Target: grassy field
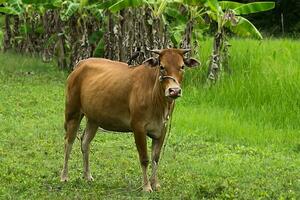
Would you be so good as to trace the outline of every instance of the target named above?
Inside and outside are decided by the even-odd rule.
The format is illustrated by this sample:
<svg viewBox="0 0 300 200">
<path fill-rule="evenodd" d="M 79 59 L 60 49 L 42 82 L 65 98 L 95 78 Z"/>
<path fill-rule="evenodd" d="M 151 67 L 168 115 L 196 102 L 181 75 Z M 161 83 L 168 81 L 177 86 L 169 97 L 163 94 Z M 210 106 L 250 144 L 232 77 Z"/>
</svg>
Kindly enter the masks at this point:
<svg viewBox="0 0 300 200">
<path fill-rule="evenodd" d="M 132 134 L 115 134 L 99 132 L 92 144 L 91 161 L 91 169 L 96 181 L 89 183 L 81 179 L 82 161 L 79 141 L 75 141 L 70 163 L 70 183 L 60 183 L 59 176 L 63 161 L 63 131 L 64 92 L 66 73 L 57 71 L 53 64 L 44 64 L 37 59 L 10 54 L 0 54 L 0 171 L 0 199 L 208 199 L 300 199 L 300 42 L 289 40 L 266 40 L 262 42 L 250 40 L 232 40 L 231 56 L 232 76 L 224 75 L 218 84 L 210 88 L 205 85 L 205 64 L 210 52 L 210 41 L 203 41 L 201 60 L 204 64 L 202 69 L 187 71 L 184 84 L 184 95 L 177 103 L 173 120 L 172 131 L 160 164 L 159 173 L 162 187 L 161 191 L 149 194 L 140 193 L 141 172 Z"/>
</svg>

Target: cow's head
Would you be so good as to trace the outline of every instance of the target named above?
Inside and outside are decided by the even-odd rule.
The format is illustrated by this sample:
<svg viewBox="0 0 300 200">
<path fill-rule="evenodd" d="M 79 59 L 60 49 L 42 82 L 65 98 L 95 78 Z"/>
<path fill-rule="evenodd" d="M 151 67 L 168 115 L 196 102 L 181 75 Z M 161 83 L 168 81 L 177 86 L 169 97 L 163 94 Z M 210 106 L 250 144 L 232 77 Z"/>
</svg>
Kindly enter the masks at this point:
<svg viewBox="0 0 300 200">
<path fill-rule="evenodd" d="M 183 77 L 185 67 L 191 67 L 189 68 L 195 67 L 200 64 L 196 59 L 190 58 L 189 59 L 184 57 L 184 54 L 191 50 L 185 49 L 164 49 L 162 50 L 152 50 L 150 51 L 159 55 L 158 58 L 151 57 L 143 62 L 145 66 L 155 67 L 159 67 L 159 80 L 165 92 L 165 96 L 174 99 L 182 95 L 181 84 Z"/>
</svg>

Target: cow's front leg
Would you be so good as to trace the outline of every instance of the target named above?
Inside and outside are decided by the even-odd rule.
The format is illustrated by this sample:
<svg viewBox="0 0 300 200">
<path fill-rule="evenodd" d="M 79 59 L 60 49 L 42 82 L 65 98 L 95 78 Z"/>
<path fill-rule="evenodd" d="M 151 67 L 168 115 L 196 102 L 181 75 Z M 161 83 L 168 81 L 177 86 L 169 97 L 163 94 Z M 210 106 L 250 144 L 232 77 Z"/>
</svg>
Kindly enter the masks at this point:
<svg viewBox="0 0 300 200">
<path fill-rule="evenodd" d="M 153 139 L 152 142 L 152 174 L 150 179 L 152 188 L 155 190 L 159 190 L 160 189 L 160 185 L 157 177 L 157 173 L 159 158 L 160 158 L 161 148 L 162 148 L 165 136 L 164 134 L 158 139 Z"/>
<path fill-rule="evenodd" d="M 152 192 L 152 189 L 150 183 L 148 179 L 147 173 L 147 169 L 149 162 L 149 160 L 147 152 L 147 148 L 146 133 L 143 129 L 136 129 L 134 132 L 134 136 L 136 145 L 139 155 L 140 162 L 142 170 L 143 176 L 143 191 L 148 192 Z"/>
</svg>

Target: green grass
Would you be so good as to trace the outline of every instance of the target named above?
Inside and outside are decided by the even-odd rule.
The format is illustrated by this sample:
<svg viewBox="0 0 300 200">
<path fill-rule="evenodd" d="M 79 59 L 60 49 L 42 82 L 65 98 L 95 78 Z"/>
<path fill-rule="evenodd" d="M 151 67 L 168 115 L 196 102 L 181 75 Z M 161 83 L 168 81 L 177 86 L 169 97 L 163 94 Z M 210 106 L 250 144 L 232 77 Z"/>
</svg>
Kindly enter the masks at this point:
<svg viewBox="0 0 300 200">
<path fill-rule="evenodd" d="M 149 194 L 140 193 L 141 172 L 132 134 L 115 134 L 99 132 L 92 143 L 91 166 L 95 181 L 90 184 L 81 178 L 82 162 L 79 141 L 75 142 L 70 162 L 70 183 L 59 183 L 59 176 L 63 160 L 63 136 L 64 88 L 67 74 L 56 70 L 54 64 L 45 64 L 36 59 L 10 54 L 0 54 L 0 140 L 0 199 L 208 199 L 300 199 L 300 94 L 298 90 L 300 83 L 300 42 L 288 40 L 268 40 L 261 42 L 250 40 L 232 40 L 231 63 L 233 71 L 232 76 L 224 75 L 221 81 L 213 87 L 209 88 L 204 84 L 204 79 L 206 67 L 205 63 L 210 53 L 210 41 L 203 41 L 201 58 L 203 69 L 187 70 L 184 85 L 184 96 L 177 102 L 173 120 L 172 131 L 160 164 L 159 173 L 162 187 L 161 191 Z"/>
<path fill-rule="evenodd" d="M 274 145 L 289 148 L 299 148 L 300 142 L 299 138 L 300 132 L 300 95 L 299 91 L 300 81 L 300 56 L 300 41 L 284 40 L 268 40 L 261 42 L 250 40 L 232 40 L 231 59 L 230 65 L 233 71 L 231 75 L 225 74 L 222 79 L 216 86 L 209 88 L 202 82 L 205 75 L 206 65 L 202 69 L 198 69 L 196 73 L 190 69 L 185 79 L 189 94 L 182 100 L 184 105 L 189 106 L 200 105 L 199 111 L 195 111 L 200 115 L 195 115 L 199 121 L 205 120 L 209 130 L 213 130 L 215 136 L 225 140 L 241 142 L 248 144 Z M 202 60 L 206 60 L 210 52 L 210 42 L 205 42 L 203 48 L 204 50 Z M 207 132 L 211 138 L 212 131 Z M 222 121 L 222 123 L 215 123 L 213 119 L 217 122 Z"/>
</svg>

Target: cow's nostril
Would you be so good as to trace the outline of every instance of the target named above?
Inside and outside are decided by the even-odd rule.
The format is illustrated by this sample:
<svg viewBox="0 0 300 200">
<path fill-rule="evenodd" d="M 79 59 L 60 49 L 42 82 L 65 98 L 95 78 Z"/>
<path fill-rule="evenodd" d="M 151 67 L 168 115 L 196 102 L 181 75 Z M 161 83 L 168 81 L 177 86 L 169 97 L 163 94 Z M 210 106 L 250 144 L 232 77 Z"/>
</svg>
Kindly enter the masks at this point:
<svg viewBox="0 0 300 200">
<path fill-rule="evenodd" d="M 181 88 L 169 88 L 169 95 L 171 96 L 175 96 L 173 97 L 177 96 L 176 97 L 181 95 Z"/>
<path fill-rule="evenodd" d="M 170 96 L 175 95 L 175 90 L 173 88 L 169 88 L 169 94 L 172 95 Z"/>
</svg>

